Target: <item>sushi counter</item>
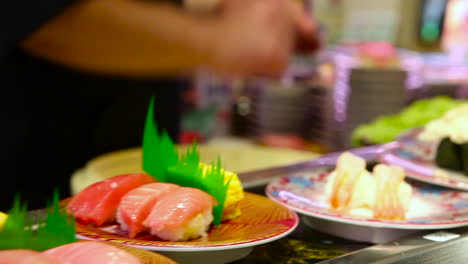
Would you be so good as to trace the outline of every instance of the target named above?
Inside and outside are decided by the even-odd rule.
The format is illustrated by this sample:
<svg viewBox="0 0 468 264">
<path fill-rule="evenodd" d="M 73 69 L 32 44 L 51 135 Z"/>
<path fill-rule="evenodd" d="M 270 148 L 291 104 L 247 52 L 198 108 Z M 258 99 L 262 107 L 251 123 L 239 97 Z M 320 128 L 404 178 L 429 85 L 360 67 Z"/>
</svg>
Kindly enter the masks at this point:
<svg viewBox="0 0 468 264">
<path fill-rule="evenodd" d="M 468 228 L 463 227 L 446 229 L 442 228 L 427 230 L 422 229 L 412 230 L 374 227 L 342 223 L 314 217 L 305 210 L 298 213 L 300 222 L 285 236 L 280 235 L 275 238 L 265 242 L 251 242 L 239 247 L 227 247 L 216 249 L 207 247 L 203 250 L 197 250 L 189 249 L 173 251 L 160 245 L 150 249 L 180 263 L 230 263 L 235 264 L 298 263 L 422 263 L 466 263 L 468 257 L 464 253 L 468 245 Z M 301 173 L 333 168 L 342 153 L 331 153 L 323 156 L 286 165 L 240 173 L 239 177 L 245 186 L 245 192 L 249 195 L 258 195 L 265 198 L 265 192 L 270 184 L 287 175 L 297 175 Z M 381 154 L 389 149 L 395 148 L 396 144 L 392 143 L 381 146 L 374 146 L 354 149 L 349 152 L 366 159 L 369 167 L 375 165 Z M 147 263 L 168 263 L 164 258 Z M 38 210 L 29 213 L 37 215 L 43 214 L 45 210 Z M 130 157 L 127 152 L 125 156 Z"/>
<path fill-rule="evenodd" d="M 271 243 L 254 248 L 251 254 L 241 260 L 233 262 L 233 264 L 250 264 L 257 263 L 261 264 L 274 263 L 292 263 L 296 264 L 309 263 L 332 264 L 369 263 L 463 263 L 467 261 L 466 253 L 468 242 L 468 228 L 462 228 L 451 230 L 427 232 L 420 232 L 386 243 L 377 244 L 348 240 L 326 234 L 319 231 L 308 225 L 301 223 L 295 232 L 287 237 Z"/>
<path fill-rule="evenodd" d="M 283 150 L 260 149 L 245 147 L 234 151 L 206 146 L 175 146 L 165 134 L 159 134 L 151 125 L 142 149 L 128 150 L 98 157 L 73 175 L 71 181 L 73 196 L 61 201 L 56 193 L 46 209 L 27 212 L 17 199 L 0 233 L 0 263 L 19 263 L 17 258 L 30 257 L 29 263 L 95 263 L 137 263 L 204 263 L 208 264 L 289 263 L 468 263 L 468 182 L 465 150 L 468 139 L 463 132 L 468 116 L 451 110 L 447 115 L 423 127 L 409 129 L 392 142 L 321 155 Z M 234 160 L 247 160 L 258 164 L 257 168 L 232 169 Z M 228 162 L 207 163 L 213 156 L 203 156 L 211 151 L 216 157 L 220 152 Z M 456 110 L 468 114 L 468 104 Z"/>
</svg>

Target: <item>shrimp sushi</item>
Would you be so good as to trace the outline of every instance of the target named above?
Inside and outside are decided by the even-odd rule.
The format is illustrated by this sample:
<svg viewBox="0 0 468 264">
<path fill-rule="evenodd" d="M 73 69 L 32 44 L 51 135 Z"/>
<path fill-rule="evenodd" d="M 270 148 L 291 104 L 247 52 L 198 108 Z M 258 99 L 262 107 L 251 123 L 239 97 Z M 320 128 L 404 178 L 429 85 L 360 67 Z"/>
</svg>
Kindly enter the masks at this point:
<svg viewBox="0 0 468 264">
<path fill-rule="evenodd" d="M 105 264 L 142 264 L 136 257 L 125 251 L 104 243 L 95 241 L 82 241 L 68 244 L 47 250 L 43 254 L 57 261 L 57 263 L 78 264 Z"/>
<path fill-rule="evenodd" d="M 187 187 L 180 187 L 170 194 L 163 197 L 155 204 L 146 220 L 142 223 L 150 229 L 151 234 L 157 236 L 162 239 L 172 241 L 184 241 L 197 238 L 201 236 L 206 236 L 208 228 L 213 220 L 212 208 L 214 204 L 214 198 L 205 192 L 198 189 Z"/>
<path fill-rule="evenodd" d="M 152 177 L 143 173 L 135 173 L 116 176 L 96 183 L 87 187 L 75 196 L 68 205 L 67 208 L 68 213 L 72 214 L 80 221 L 84 223 L 93 223 L 98 226 L 103 224 L 108 221 L 113 220 L 121 199 L 126 193 L 140 186 L 157 181 Z"/>
<path fill-rule="evenodd" d="M 156 202 L 165 195 L 180 187 L 174 184 L 157 182 L 144 185 L 130 191 L 124 195 L 120 202 L 117 212 L 117 221 L 123 230 L 128 230 L 130 239 L 133 238 L 139 233 L 145 229 L 143 222 L 150 213 Z"/>
<path fill-rule="evenodd" d="M 16 249 L 12 250 L 6 250 L 0 251 L 0 264 L 32 264 L 30 263 L 37 264 L 57 264 L 61 263 L 47 256 L 35 251 L 23 249 Z"/>
</svg>

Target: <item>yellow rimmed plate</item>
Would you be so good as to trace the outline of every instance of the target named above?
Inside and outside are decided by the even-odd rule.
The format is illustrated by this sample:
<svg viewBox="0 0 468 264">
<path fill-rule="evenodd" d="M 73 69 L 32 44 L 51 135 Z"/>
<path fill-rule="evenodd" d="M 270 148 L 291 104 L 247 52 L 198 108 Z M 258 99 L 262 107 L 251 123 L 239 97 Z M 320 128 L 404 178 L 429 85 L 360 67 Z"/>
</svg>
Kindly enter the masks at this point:
<svg viewBox="0 0 468 264">
<path fill-rule="evenodd" d="M 281 238 L 289 234 L 296 228 L 299 223 L 298 215 L 293 211 L 268 199 L 267 197 L 251 193 L 245 193 L 245 198 L 239 203 L 243 214 L 235 219 L 224 222 L 218 226 L 211 228 L 206 237 L 201 238 L 194 240 L 182 242 L 163 241 L 155 237 L 148 234 L 142 234 L 133 239 L 127 237 L 126 232 L 120 229 L 119 224 L 110 224 L 105 226 L 99 227 L 77 223 L 77 237 L 80 239 L 104 241 L 158 252 L 183 263 L 187 261 L 194 263 L 194 259 L 200 258 L 205 263 L 223 263 L 232 261 L 244 257 L 251 251 L 254 246 L 267 243 Z"/>
</svg>

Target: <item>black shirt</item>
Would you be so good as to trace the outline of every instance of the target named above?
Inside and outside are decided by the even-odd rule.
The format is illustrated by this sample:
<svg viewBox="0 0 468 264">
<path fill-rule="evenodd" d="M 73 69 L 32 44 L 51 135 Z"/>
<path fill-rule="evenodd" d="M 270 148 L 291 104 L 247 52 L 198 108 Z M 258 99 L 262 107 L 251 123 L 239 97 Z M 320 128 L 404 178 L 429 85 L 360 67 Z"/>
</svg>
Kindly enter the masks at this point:
<svg viewBox="0 0 468 264">
<path fill-rule="evenodd" d="M 22 198 L 28 201 L 29 208 L 44 207 L 45 201 L 51 197 L 54 188 L 58 187 L 63 198 L 69 195 L 69 180 L 73 171 L 81 167 L 93 157 L 107 152 L 141 145 L 141 139 L 149 99 L 152 95 L 156 96 L 156 115 L 160 127 L 168 131 L 174 141 L 178 139 L 181 100 L 180 91 L 186 84 L 185 80 L 167 79 L 160 78 L 156 80 L 119 78 L 79 72 L 30 56 L 17 47 L 18 42 L 68 5 L 72 4 L 73 0 L 51 0 L 41 1 L 8 1 L 7 8 L 2 7 L 0 15 L 10 23 L 0 25 L 0 84 L 1 88 L 0 107 L 0 137 L 2 144 L 0 160 L 2 177 L 0 193 L 0 211 L 5 211 L 10 207 L 15 193 L 20 193 Z"/>
<path fill-rule="evenodd" d="M 3 1 L 0 11 L 0 57 L 4 56 L 15 47 L 17 43 L 23 39 L 39 27 L 61 11 L 72 4 L 75 0 L 49 0 L 45 1 L 23 0 L 17 1 Z"/>
</svg>

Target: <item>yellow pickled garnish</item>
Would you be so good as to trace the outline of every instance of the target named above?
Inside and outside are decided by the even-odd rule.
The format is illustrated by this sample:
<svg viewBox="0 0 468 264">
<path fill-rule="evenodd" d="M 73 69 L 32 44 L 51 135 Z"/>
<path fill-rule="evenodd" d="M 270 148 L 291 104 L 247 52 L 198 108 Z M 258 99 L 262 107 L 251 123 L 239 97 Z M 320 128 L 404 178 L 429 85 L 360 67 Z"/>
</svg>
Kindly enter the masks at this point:
<svg viewBox="0 0 468 264">
<path fill-rule="evenodd" d="M 2 212 L 0 212 L 0 230 L 2 229 L 8 217 L 8 215 Z"/>
<path fill-rule="evenodd" d="M 239 205 L 240 201 L 244 198 L 244 192 L 241 181 L 235 173 L 228 171 L 223 169 L 225 184 L 230 178 L 230 181 L 227 192 L 227 196 L 226 198 L 222 216 L 222 221 L 233 219 L 241 215 L 241 211 Z M 203 163 L 200 164 L 205 170 L 211 166 Z"/>
<path fill-rule="evenodd" d="M 225 180 L 231 179 L 228 187 L 227 196 L 222 217 L 222 221 L 233 219 L 241 215 L 241 211 L 239 205 L 240 201 L 244 198 L 244 193 L 243 188 L 241 182 L 238 177 L 235 173 L 229 171 L 225 171 Z"/>
</svg>

